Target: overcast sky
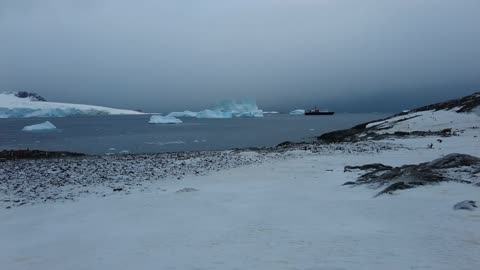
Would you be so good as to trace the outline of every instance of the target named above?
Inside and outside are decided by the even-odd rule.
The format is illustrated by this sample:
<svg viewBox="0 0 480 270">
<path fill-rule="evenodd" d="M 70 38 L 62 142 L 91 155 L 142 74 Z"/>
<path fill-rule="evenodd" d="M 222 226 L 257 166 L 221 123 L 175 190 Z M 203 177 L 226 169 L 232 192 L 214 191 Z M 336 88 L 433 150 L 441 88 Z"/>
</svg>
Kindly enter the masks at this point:
<svg viewBox="0 0 480 270">
<path fill-rule="evenodd" d="M 262 109 L 285 110 L 315 106 L 340 111 L 395 111 L 480 91 L 480 1 L 472 0 L 251 0 L 0 0 L 0 91 L 26 90 L 36 92 L 50 100 L 111 106 L 152 111 L 195 110 L 202 109 L 223 98 L 254 97 Z"/>
</svg>

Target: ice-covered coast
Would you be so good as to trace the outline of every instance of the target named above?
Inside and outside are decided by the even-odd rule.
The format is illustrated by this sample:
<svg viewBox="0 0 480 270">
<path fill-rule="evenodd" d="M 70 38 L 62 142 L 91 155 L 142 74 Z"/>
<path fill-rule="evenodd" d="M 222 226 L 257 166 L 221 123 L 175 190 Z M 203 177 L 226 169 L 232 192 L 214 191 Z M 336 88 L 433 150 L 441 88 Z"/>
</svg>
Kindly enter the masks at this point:
<svg viewBox="0 0 480 270">
<path fill-rule="evenodd" d="M 454 210 L 454 205 L 465 200 L 479 200 L 480 166 L 477 159 L 480 147 L 480 118 L 477 114 L 480 98 L 478 94 L 464 99 L 421 109 L 347 130 L 321 136 L 319 142 L 304 144 L 285 143 L 273 148 L 236 150 L 229 151 L 82 157 L 62 159 L 5 161 L 0 164 L 0 264 L 7 269 L 263 269 L 477 269 L 480 265 L 478 210 Z M 380 192 L 395 184 L 398 189 L 390 189 L 378 196 Z M 385 182 L 375 182 L 380 174 Z"/>
</svg>

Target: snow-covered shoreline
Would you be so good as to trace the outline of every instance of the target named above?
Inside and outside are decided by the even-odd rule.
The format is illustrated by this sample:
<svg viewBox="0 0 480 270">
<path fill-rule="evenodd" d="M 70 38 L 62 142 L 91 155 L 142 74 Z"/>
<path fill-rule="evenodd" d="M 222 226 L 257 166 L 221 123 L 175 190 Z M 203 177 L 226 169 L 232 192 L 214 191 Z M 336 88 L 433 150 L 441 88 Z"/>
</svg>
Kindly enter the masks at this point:
<svg viewBox="0 0 480 270">
<path fill-rule="evenodd" d="M 357 180 L 362 172 L 345 170 L 345 167 L 377 163 L 393 166 L 424 163 L 455 153 L 477 156 L 480 148 L 480 128 L 476 127 L 477 116 L 451 113 L 447 120 L 424 121 L 419 117 L 398 121 L 383 121 L 342 137 L 348 139 L 344 142 L 326 143 L 283 144 L 275 148 L 209 152 L 172 153 L 149 155 L 92 156 L 60 159 L 7 161 L 0 163 L 0 264 L 7 269 L 308 269 L 476 269 L 480 267 L 480 236 L 477 211 L 453 210 L 455 204 L 464 200 L 479 200 L 480 172 L 464 173 L 456 168 L 446 173 L 463 181 L 435 183 L 376 197 L 380 188 L 366 185 L 342 186 L 345 182 Z M 436 133 L 433 124 L 440 129 L 452 128 L 448 133 Z M 394 129 L 397 123 L 414 129 Z M 415 135 L 420 122 L 423 136 Z M 395 124 L 387 127 L 386 122 Z"/>
</svg>

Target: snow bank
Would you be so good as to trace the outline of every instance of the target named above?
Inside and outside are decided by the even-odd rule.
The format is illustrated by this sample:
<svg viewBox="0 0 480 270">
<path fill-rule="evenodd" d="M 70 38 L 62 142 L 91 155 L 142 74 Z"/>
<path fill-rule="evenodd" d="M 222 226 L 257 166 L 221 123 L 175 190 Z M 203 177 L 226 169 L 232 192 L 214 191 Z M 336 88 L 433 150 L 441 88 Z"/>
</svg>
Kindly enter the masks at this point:
<svg viewBox="0 0 480 270">
<path fill-rule="evenodd" d="M 450 128 L 454 130 L 457 130 L 479 126 L 480 122 L 480 119 L 478 115 L 474 113 L 459 113 L 454 110 L 439 110 L 437 111 L 431 110 L 427 111 L 415 112 L 390 118 L 388 119 L 368 124 L 366 128 L 372 128 L 376 129 L 378 134 L 393 133 L 399 131 L 403 132 L 422 131 L 430 131 L 435 132 Z"/>
<path fill-rule="evenodd" d="M 186 111 L 182 112 L 172 112 L 167 116 L 180 117 L 208 118 L 213 119 L 229 118 L 238 117 L 263 117 L 264 112 L 259 109 L 255 101 L 251 99 L 244 99 L 239 101 L 233 100 L 225 100 L 220 102 L 216 104 L 213 108 L 204 110 L 199 112 Z"/>
<path fill-rule="evenodd" d="M 152 124 L 174 124 L 183 123 L 183 121 L 177 118 L 171 116 L 153 115 L 150 118 L 149 123 Z"/>
<path fill-rule="evenodd" d="M 42 123 L 28 126 L 26 126 L 21 130 L 24 131 L 42 131 L 55 130 L 56 128 L 57 127 L 50 122 L 48 121 Z"/>
<path fill-rule="evenodd" d="M 303 115 L 305 114 L 305 110 L 301 109 L 297 109 L 292 111 L 288 114 L 293 115 Z"/>
<path fill-rule="evenodd" d="M 15 95 L 15 93 L 0 93 L 0 118 L 18 118 L 41 117 L 61 117 L 79 115 L 131 115 L 144 114 L 136 111 L 117 109 L 105 107 L 79 104 L 49 102 L 41 101 L 31 97 L 21 98 Z"/>
</svg>

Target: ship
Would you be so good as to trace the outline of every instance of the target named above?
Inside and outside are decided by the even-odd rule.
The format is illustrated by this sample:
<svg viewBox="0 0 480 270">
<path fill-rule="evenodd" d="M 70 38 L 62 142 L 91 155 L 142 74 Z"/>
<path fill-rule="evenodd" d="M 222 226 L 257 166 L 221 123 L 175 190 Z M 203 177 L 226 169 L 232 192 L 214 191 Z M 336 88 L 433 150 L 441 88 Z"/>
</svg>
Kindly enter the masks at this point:
<svg viewBox="0 0 480 270">
<path fill-rule="evenodd" d="M 336 113 L 334 112 L 322 110 L 317 109 L 315 108 L 316 109 L 306 110 L 304 114 L 307 115 L 333 115 Z"/>
</svg>

